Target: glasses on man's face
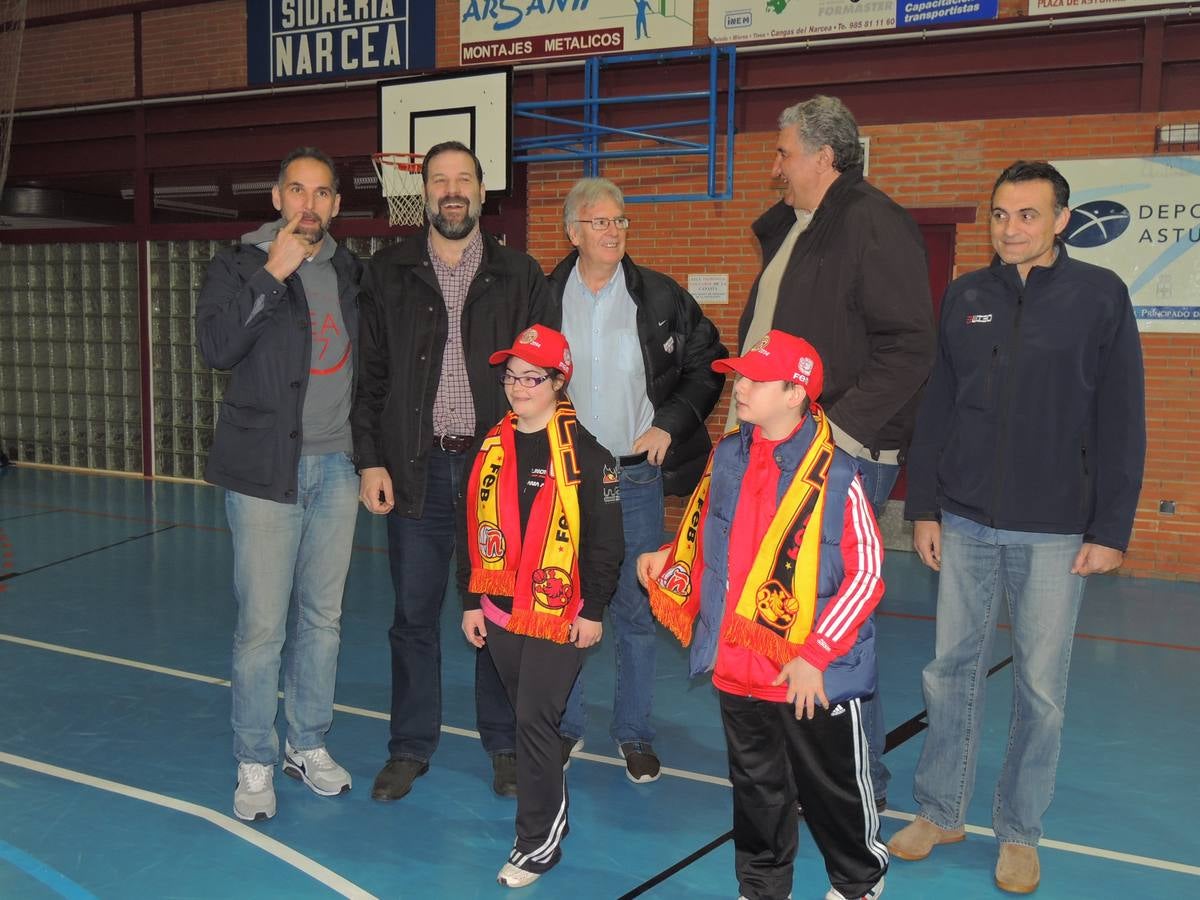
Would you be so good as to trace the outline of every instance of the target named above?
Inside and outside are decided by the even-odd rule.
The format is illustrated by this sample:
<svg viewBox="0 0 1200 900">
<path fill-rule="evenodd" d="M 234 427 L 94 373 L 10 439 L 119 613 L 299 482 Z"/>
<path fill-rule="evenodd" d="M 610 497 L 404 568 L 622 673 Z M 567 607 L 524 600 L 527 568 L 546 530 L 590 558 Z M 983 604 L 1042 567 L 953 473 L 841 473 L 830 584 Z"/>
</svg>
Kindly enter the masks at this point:
<svg viewBox="0 0 1200 900">
<path fill-rule="evenodd" d="M 574 221 L 579 224 L 588 223 L 594 231 L 606 231 L 611 223 L 619 230 L 625 230 L 629 228 L 630 224 L 630 218 L 623 216 L 617 217 L 596 217 L 589 219 L 579 219 Z"/>
<path fill-rule="evenodd" d="M 506 371 L 499 376 L 500 382 L 506 386 L 511 386 L 515 384 L 519 384 L 523 387 L 530 389 L 534 388 L 546 381 L 551 377 L 548 373 L 540 376 L 528 375 L 515 375 Z"/>
</svg>

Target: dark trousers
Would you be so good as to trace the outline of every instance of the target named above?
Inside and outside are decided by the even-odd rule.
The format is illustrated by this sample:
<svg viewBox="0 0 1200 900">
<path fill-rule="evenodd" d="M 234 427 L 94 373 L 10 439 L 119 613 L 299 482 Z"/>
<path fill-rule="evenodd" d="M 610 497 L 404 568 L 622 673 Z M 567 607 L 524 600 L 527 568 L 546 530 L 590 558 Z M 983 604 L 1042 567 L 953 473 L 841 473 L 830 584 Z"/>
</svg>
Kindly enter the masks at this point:
<svg viewBox="0 0 1200 900">
<path fill-rule="evenodd" d="M 435 448 L 430 456 L 424 508 L 420 519 L 404 518 L 392 511 L 387 518 L 389 561 L 395 596 L 394 620 L 389 632 L 392 678 L 389 757 L 428 761 L 437 748 L 441 725 L 441 670 L 440 615 L 449 575 L 450 561 L 455 548 L 457 505 L 465 476 L 466 454 L 451 454 Z M 515 727 L 512 708 L 490 658 L 481 653 L 477 656 L 475 676 L 477 723 L 484 749 L 490 755 L 515 752 Z"/>
<path fill-rule="evenodd" d="M 517 808 L 515 845 L 508 861 L 531 872 L 544 872 L 557 863 L 561 856 L 561 841 L 568 831 L 567 809 L 569 804 L 561 753 L 562 741 L 559 734 L 559 725 L 569 693 L 582 664 L 582 651 L 572 645 L 510 633 L 493 623 L 488 623 L 486 651 L 491 655 L 516 714 Z"/>
<path fill-rule="evenodd" d="M 735 865 L 741 894 L 749 900 L 784 900 L 792 890 L 793 864 L 798 845 L 797 800 L 803 808 L 806 822 L 825 861 L 831 885 L 847 897 L 861 896 L 885 875 L 888 859 L 887 849 L 879 839 L 860 700 L 845 701 L 826 710 L 818 708 L 813 720 L 796 720 L 793 705 L 731 695 L 720 690 L 719 696 L 733 786 Z"/>
</svg>

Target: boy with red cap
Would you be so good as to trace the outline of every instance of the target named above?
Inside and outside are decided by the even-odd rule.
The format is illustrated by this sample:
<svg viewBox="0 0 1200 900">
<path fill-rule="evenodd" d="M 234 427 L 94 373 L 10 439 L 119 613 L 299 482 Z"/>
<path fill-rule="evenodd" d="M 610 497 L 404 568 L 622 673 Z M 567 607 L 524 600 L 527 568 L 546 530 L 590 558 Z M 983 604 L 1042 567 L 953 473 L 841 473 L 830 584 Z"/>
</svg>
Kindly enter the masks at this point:
<svg viewBox="0 0 1200 900">
<path fill-rule="evenodd" d="M 822 390 L 823 365 L 813 346 L 801 338 L 774 329 L 743 356 L 712 363 L 714 370 L 736 373 L 733 396 L 741 426 L 718 444 L 683 516 L 675 542 L 638 560 L 638 574 L 648 588 L 655 616 L 686 645 L 692 643 L 692 675 L 711 670 L 719 696 L 734 792 L 735 864 L 741 895 L 748 900 L 780 900 L 791 895 L 800 803 L 831 880 L 827 900 L 881 897 L 889 854 L 880 839 L 860 706 L 876 689 L 873 610 L 883 594 L 881 537 L 853 459 L 835 446 L 826 417 L 816 401 Z"/>
<path fill-rule="evenodd" d="M 512 410 L 484 437 L 465 489 L 465 515 L 460 517 L 460 591 L 464 606 L 462 627 L 468 641 L 490 654 L 516 714 L 517 835 L 512 852 L 496 877 L 502 886 L 525 887 L 559 862 L 566 832 L 568 801 L 558 727 L 570 692 L 582 665 L 583 650 L 600 641 L 602 612 L 615 590 L 624 550 L 616 464 L 610 454 L 577 421 L 564 390 L 574 368 L 564 335 L 539 323 L 519 333 L 512 347 L 491 354 Z"/>
</svg>

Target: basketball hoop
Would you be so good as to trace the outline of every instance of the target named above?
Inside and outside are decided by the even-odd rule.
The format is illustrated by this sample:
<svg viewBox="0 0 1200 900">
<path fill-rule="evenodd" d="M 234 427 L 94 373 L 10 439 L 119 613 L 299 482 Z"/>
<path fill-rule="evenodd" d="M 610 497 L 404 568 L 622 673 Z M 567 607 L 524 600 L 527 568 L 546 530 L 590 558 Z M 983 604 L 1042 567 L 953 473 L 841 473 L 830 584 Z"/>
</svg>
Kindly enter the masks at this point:
<svg viewBox="0 0 1200 900">
<path fill-rule="evenodd" d="M 382 193 L 388 204 L 390 225 L 418 226 L 423 223 L 425 207 L 422 173 L 423 154 L 382 152 L 372 154 L 372 161 L 378 176 Z"/>
</svg>

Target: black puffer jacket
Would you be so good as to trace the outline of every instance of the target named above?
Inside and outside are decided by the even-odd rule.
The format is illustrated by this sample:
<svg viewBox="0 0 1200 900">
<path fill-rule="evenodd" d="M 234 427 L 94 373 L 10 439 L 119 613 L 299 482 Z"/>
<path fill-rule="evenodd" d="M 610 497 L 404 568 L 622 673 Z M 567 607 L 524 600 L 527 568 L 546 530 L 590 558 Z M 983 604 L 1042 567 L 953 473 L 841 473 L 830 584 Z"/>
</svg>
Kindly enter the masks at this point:
<svg viewBox="0 0 1200 900">
<path fill-rule="evenodd" d="M 799 237 L 784 272 L 772 327 L 809 339 L 822 357 L 825 377 L 821 402 L 832 424 L 872 450 L 902 450 L 910 437 L 920 388 L 934 365 L 935 333 L 924 244 L 917 225 L 904 209 L 864 180 L 861 167 L 850 167 L 829 187 L 806 230 Z M 764 268 L 771 261 L 796 219 L 794 210 L 781 201 L 751 226 L 761 244 Z M 743 345 L 757 303 L 757 279 L 739 325 L 739 348 Z"/>
<path fill-rule="evenodd" d="M 358 350 L 358 382 L 351 418 L 357 469 L 386 466 L 392 481 L 396 514 L 407 518 L 422 516 L 429 454 L 433 443 L 433 410 L 448 332 L 448 313 L 427 249 L 427 231 L 423 231 L 377 253 L 367 265 L 360 300 L 362 327 Z M 482 260 L 468 293 L 461 320 L 462 340 L 474 405 L 477 437 L 481 437 L 508 409 L 504 391 L 487 359 L 494 351 L 511 346 L 520 332 L 531 324 L 560 325 L 559 307 L 553 303 L 542 270 L 530 256 L 506 247 L 485 233 Z"/>
<path fill-rule="evenodd" d="M 712 371 L 710 363 L 728 356 L 728 350 L 721 344 L 718 329 L 704 314 L 693 297 L 675 281 L 662 273 L 636 265 L 628 254 L 621 260 L 627 288 L 637 307 L 637 324 L 647 380 L 647 396 L 655 411 L 653 425 L 667 432 L 673 439 L 662 465 L 664 494 L 689 497 L 702 473 L 713 444 L 704 423 L 720 397 L 726 376 Z M 577 250 L 562 260 L 549 277 L 556 307 L 560 311 L 566 284 L 579 256 Z"/>
</svg>

